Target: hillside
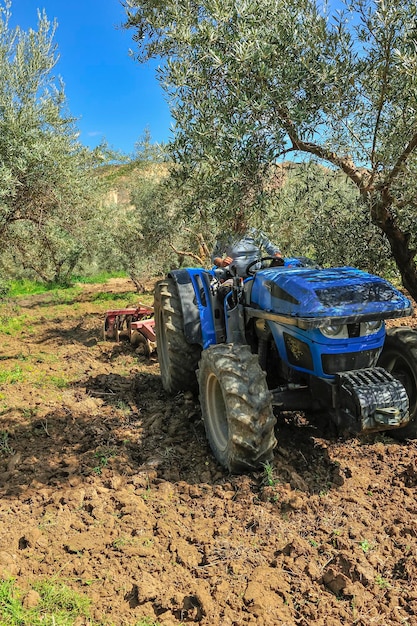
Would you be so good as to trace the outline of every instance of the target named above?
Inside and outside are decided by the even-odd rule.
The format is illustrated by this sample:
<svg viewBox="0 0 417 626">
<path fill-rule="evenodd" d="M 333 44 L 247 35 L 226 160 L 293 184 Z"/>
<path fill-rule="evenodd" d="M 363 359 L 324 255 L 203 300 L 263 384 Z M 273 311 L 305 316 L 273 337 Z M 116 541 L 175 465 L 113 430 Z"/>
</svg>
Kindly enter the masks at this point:
<svg viewBox="0 0 417 626">
<path fill-rule="evenodd" d="M 105 185 L 106 190 L 105 195 L 105 202 L 115 204 L 119 206 L 129 206 L 130 202 L 130 196 L 132 189 L 137 183 L 138 179 L 143 180 L 159 180 L 165 178 L 168 174 L 168 164 L 155 162 L 143 163 L 135 162 L 124 164 L 105 165 L 101 170 L 101 176 Z"/>
</svg>

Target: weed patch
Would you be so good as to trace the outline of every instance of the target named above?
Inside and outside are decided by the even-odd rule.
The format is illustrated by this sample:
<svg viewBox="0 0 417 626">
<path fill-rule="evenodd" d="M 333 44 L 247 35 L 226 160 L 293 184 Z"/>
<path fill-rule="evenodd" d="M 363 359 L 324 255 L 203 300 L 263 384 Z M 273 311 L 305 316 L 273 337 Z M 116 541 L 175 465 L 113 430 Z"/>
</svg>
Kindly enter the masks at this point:
<svg viewBox="0 0 417 626">
<path fill-rule="evenodd" d="M 14 384 L 18 382 L 23 382 L 23 372 L 21 366 L 17 364 L 9 369 L 0 369 L 0 385 L 10 384 Z"/>
<path fill-rule="evenodd" d="M 89 617 L 90 602 L 88 598 L 77 593 L 65 585 L 57 583 L 43 582 L 36 583 L 29 592 L 24 592 L 17 586 L 13 580 L 5 580 L 0 583 L 0 623 L 4 626 L 72 626 L 81 619 Z M 29 593 L 33 595 L 32 604 L 36 606 L 26 607 L 24 603 L 25 596 L 28 597 Z"/>
</svg>

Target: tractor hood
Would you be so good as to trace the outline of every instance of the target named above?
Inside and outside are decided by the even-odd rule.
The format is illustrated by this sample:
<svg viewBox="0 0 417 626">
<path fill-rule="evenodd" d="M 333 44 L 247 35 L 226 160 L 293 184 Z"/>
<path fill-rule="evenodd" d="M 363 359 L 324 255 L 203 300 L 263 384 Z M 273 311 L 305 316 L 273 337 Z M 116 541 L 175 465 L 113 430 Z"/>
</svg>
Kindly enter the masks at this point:
<svg viewBox="0 0 417 626">
<path fill-rule="evenodd" d="M 406 316 L 412 314 L 412 307 L 409 299 L 382 278 L 351 267 L 343 267 L 327 269 L 313 268 L 286 267 L 262 269 L 254 275 L 250 298 L 252 308 L 293 318 L 293 323 L 302 326 L 321 326 L 325 320 L 331 318 L 346 323 L 362 320 L 384 319 Z"/>
</svg>

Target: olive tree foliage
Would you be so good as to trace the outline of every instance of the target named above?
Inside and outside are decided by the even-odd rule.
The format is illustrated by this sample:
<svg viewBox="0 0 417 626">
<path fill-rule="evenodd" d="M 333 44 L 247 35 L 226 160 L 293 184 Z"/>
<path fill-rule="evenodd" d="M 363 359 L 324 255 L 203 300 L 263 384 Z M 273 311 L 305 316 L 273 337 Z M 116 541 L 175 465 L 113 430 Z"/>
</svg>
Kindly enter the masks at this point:
<svg viewBox="0 0 417 626">
<path fill-rule="evenodd" d="M 412 0 L 396 3 L 385 0 L 346 0 L 345 11 L 337 12 L 311 0 L 126 0 L 127 27 L 133 28 L 140 61 L 160 56 L 159 79 L 169 95 L 176 126 L 172 150 L 195 200 L 189 206 L 215 208 L 225 222 L 243 211 L 248 219 L 265 204 L 264 178 L 268 164 L 302 155 L 342 171 L 357 188 L 361 202 L 352 206 L 352 211 L 364 212 L 386 238 L 406 288 L 417 298 L 417 278 L 413 221 L 417 196 L 417 101 L 417 47 L 416 3 Z"/>
<path fill-rule="evenodd" d="M 105 257 L 101 261 L 102 266 L 110 265 L 109 269 L 116 267 L 126 271 L 135 285 L 138 291 L 143 291 L 146 279 L 161 273 L 166 270 L 167 244 L 159 247 L 159 233 L 162 228 L 164 233 L 170 232 L 169 208 L 165 206 L 159 211 L 163 186 L 163 181 L 166 177 L 166 173 L 161 165 L 146 159 L 132 162 L 133 170 L 129 171 L 132 181 L 129 186 L 127 198 L 123 201 L 108 204 L 105 210 L 107 214 L 106 222 L 107 226 L 106 233 L 107 244 L 101 247 Z"/>
<path fill-rule="evenodd" d="M 185 264 L 204 264 L 209 254 L 201 230 L 201 225 L 198 220 L 186 217 L 183 212 L 179 194 L 168 182 L 172 164 L 168 160 L 166 148 L 163 144 L 153 143 L 149 131 L 145 129 L 144 133 L 136 142 L 134 154 L 128 163 L 110 168 L 107 184 L 113 190 L 104 201 L 101 214 L 106 227 L 100 231 L 99 253 L 96 259 L 102 269 L 120 268 L 127 272 L 139 291 L 143 289 L 147 279 L 166 273 L 170 268 Z"/>
<path fill-rule="evenodd" d="M 270 225 L 270 232 L 280 244 L 282 249 L 289 256 L 308 255 L 322 265 L 332 266 L 353 265 L 362 269 L 395 277 L 388 244 L 381 231 L 371 222 L 369 212 L 362 202 L 356 186 L 343 173 L 330 170 L 314 163 L 302 164 L 287 163 L 285 169 L 285 181 L 278 191 L 274 204 L 267 213 L 267 220 Z"/>
<path fill-rule="evenodd" d="M 182 187 L 176 184 L 176 174 L 177 168 L 172 162 L 166 145 L 153 143 L 150 133 L 146 128 L 143 135 L 136 143 L 135 161 L 139 166 L 140 175 L 136 179 L 136 184 L 132 187 L 131 200 L 139 218 L 140 245 L 145 257 L 151 261 L 150 266 L 155 275 L 163 273 L 169 269 L 183 265 L 203 265 L 209 263 L 210 251 L 207 244 L 207 233 L 211 234 L 215 228 L 215 221 L 207 222 L 198 210 L 190 212 L 184 211 L 184 196 Z"/>
<path fill-rule="evenodd" d="M 91 244 L 87 226 L 94 215 L 93 210 L 97 202 L 98 182 L 93 175 L 94 169 L 101 162 L 100 149 L 93 153 L 80 144 L 74 118 L 68 115 L 62 82 L 53 75 L 58 58 L 54 38 L 56 25 L 49 22 L 45 14 L 39 14 L 37 30 L 22 31 L 19 27 L 10 28 L 11 2 L 0 2 L 0 270 L 5 277 L 27 275 L 49 281 L 66 281 Z"/>
<path fill-rule="evenodd" d="M 166 174 L 165 178 L 155 181 L 153 188 L 143 184 L 136 187 L 132 194 L 132 201 L 136 208 L 140 217 L 141 247 L 154 273 L 163 273 L 170 269 L 184 265 L 202 265 L 207 264 L 210 254 L 205 233 L 207 223 L 203 229 L 200 219 L 193 219 L 184 215 L 181 198 L 170 185 Z"/>
<path fill-rule="evenodd" d="M 106 258 L 101 259 L 101 264 L 104 268 L 106 263 L 111 263 L 113 267 L 123 268 L 127 272 L 139 292 L 144 288 L 146 279 L 164 274 L 170 269 L 182 265 L 205 264 L 209 253 L 202 235 L 200 225 L 194 220 L 184 218 L 181 204 L 176 193 L 167 182 L 169 175 L 169 164 L 145 159 L 133 162 L 133 181 L 131 185 L 128 204 L 109 204 L 106 209 L 108 216 L 107 245 L 101 247 L 106 253 Z"/>
</svg>

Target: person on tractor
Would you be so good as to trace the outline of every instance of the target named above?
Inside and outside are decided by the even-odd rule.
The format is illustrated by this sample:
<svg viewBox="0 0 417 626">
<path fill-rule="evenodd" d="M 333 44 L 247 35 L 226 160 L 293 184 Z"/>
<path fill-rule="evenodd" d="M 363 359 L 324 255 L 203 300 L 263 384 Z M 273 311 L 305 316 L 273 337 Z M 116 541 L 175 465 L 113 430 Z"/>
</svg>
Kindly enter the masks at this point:
<svg viewBox="0 0 417 626">
<path fill-rule="evenodd" d="M 230 277 L 234 275 L 243 279 L 247 277 L 246 268 L 253 262 L 259 261 L 259 264 L 254 263 L 253 270 L 260 269 L 261 250 L 264 249 L 268 256 L 275 257 L 280 265 L 283 263 L 283 257 L 279 247 L 271 242 L 262 230 L 252 227 L 247 228 L 241 227 L 237 232 L 225 232 L 220 234 L 217 238 L 211 257 L 212 262 L 216 267 L 225 269 L 224 276 L 219 280 L 222 284 L 218 291 L 219 295 L 223 300 L 232 287 L 233 279 Z"/>
<path fill-rule="evenodd" d="M 264 232 L 256 228 L 251 227 L 241 232 L 229 233 L 227 232 L 220 234 L 217 239 L 212 253 L 211 260 L 216 267 L 223 268 L 230 267 L 235 274 L 243 278 L 247 277 L 245 271 L 250 262 L 260 260 L 262 248 L 270 256 L 282 259 L 282 254 L 279 248 L 268 239 Z"/>
</svg>

